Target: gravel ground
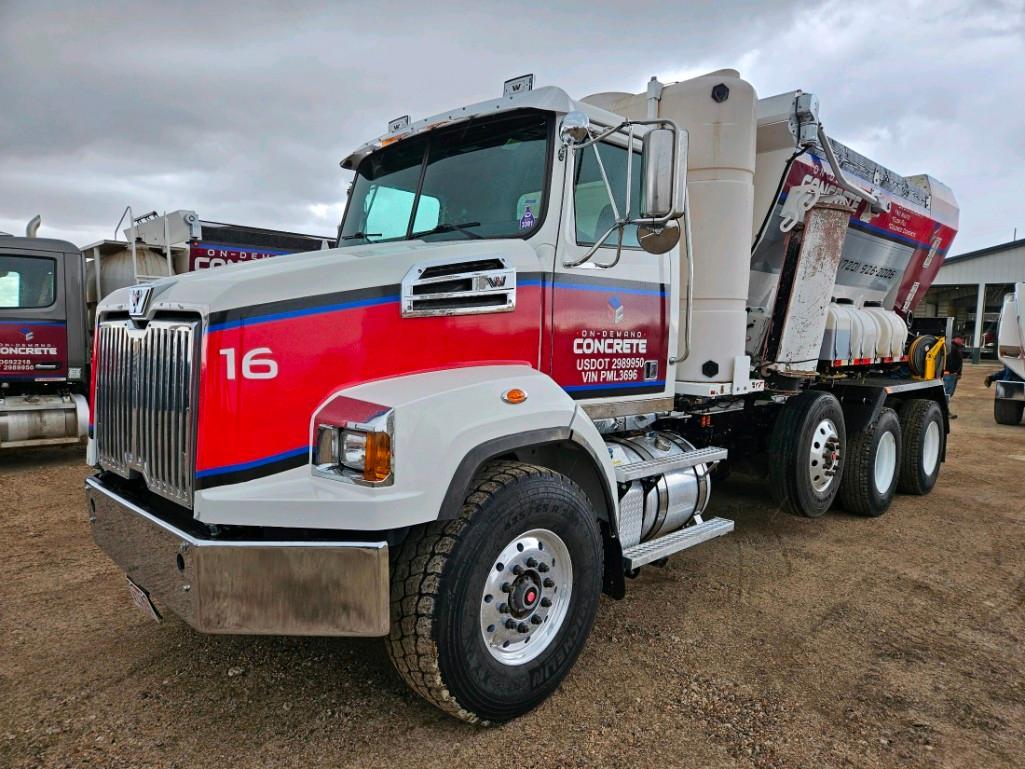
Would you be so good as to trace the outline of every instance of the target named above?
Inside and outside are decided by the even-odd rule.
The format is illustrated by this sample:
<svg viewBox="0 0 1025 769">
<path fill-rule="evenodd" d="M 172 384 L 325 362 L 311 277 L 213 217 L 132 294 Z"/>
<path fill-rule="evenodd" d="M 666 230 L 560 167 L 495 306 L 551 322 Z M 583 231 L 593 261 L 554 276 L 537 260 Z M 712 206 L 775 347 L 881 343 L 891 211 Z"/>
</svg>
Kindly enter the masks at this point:
<svg viewBox="0 0 1025 769">
<path fill-rule="evenodd" d="M 604 600 L 589 644 L 568 681 L 539 710 L 507 726 L 485 730 L 452 721 L 405 690 L 376 640 L 212 637 L 198 635 L 173 617 L 158 626 L 132 607 L 119 572 L 92 543 L 84 513 L 81 451 L 44 451 L 0 458 L 0 543 L 0 767 L 10 767 L 489 766 L 565 766 L 880 767 L 887 766 L 1021 767 L 1025 751 L 1025 501 L 1020 480 L 1025 469 L 1025 427 L 999 427 L 992 420 L 992 394 L 980 385 L 987 368 L 969 366 L 955 401 L 956 421 L 940 483 L 930 497 L 899 497 L 886 517 L 869 521 L 837 512 L 811 522 L 775 512 L 763 483 L 733 479 L 715 492 L 713 511 L 737 519 L 737 533 L 674 557 L 665 569 L 650 568 L 629 585 L 626 601 Z"/>
</svg>

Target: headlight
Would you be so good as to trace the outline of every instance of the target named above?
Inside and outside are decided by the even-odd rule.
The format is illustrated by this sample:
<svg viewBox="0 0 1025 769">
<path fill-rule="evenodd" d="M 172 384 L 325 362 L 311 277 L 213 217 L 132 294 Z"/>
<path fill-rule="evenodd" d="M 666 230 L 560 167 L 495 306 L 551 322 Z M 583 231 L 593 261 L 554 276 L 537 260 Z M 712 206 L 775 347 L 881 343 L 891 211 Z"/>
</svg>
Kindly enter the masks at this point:
<svg viewBox="0 0 1025 769">
<path fill-rule="evenodd" d="M 341 452 L 339 457 L 340 463 L 351 469 L 362 471 L 365 470 L 368 434 L 352 430 L 341 430 Z"/>
<path fill-rule="evenodd" d="M 379 410 L 370 421 L 365 423 L 338 419 L 341 424 L 320 423 L 317 427 L 314 462 L 314 472 L 322 476 L 368 485 L 388 485 L 392 479 L 393 464 L 391 432 L 392 428 L 392 412 L 388 410 Z"/>
</svg>

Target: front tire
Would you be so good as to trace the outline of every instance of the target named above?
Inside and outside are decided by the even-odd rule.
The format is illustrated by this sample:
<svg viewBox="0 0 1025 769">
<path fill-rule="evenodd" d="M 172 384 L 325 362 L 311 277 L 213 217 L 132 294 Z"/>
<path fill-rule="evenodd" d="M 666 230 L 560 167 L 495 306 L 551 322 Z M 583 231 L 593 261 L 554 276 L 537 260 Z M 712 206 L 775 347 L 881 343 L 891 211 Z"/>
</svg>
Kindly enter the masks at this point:
<svg viewBox="0 0 1025 769">
<path fill-rule="evenodd" d="M 1025 408 L 1025 403 L 1017 401 L 999 400 L 994 400 L 994 416 L 996 423 L 1003 425 L 1016 425 L 1020 424 Z"/>
<path fill-rule="evenodd" d="M 471 723 L 507 721 L 533 709 L 555 690 L 574 664 L 593 625 L 602 584 L 603 554 L 600 530 L 588 498 L 572 480 L 545 468 L 517 462 L 503 461 L 489 464 L 477 477 L 458 517 L 420 527 L 399 547 L 393 561 L 391 631 L 386 648 L 399 674 L 413 690 L 442 710 Z"/>
<path fill-rule="evenodd" d="M 803 517 L 819 517 L 827 511 L 837 495 L 842 477 L 846 438 L 843 414 L 839 401 L 830 393 L 811 390 L 792 397 L 784 405 L 774 425 L 769 448 L 770 472 L 770 486 L 775 499 L 786 512 Z"/>
<path fill-rule="evenodd" d="M 846 511 L 859 515 L 877 517 L 885 513 L 891 503 L 897 488 L 902 449 L 901 424 L 894 409 L 883 408 L 875 420 L 853 435 L 848 442 L 847 456 L 839 493 L 840 503 Z"/>
</svg>

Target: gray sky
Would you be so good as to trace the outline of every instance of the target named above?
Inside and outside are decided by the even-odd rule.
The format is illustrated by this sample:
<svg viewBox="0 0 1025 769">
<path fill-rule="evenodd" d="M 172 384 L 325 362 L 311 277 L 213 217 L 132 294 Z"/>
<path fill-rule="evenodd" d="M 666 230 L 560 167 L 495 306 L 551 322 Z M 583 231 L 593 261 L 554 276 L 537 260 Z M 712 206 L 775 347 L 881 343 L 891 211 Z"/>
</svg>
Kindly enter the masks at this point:
<svg viewBox="0 0 1025 769">
<path fill-rule="evenodd" d="M 952 187 L 961 205 L 961 227 L 954 253 L 1010 240 L 1014 226 L 1025 238 L 1025 2 L 782 2 L 634 3 L 390 2 L 101 3 L 0 0 L 0 230 L 20 234 L 31 215 L 43 214 L 41 236 L 64 237 L 80 245 L 111 235 L 126 203 L 137 212 L 194 208 L 202 218 L 322 234 L 335 232 L 349 177 L 337 164 L 350 149 L 384 131 L 388 119 L 407 113 L 416 119 L 454 106 L 499 96 L 503 79 L 533 71 L 538 85 L 559 85 L 575 97 L 606 90 L 641 91 L 652 74 L 667 82 L 723 67 L 737 67 L 762 96 L 797 88 L 817 93 L 829 134 L 901 174 L 928 173 Z"/>
</svg>

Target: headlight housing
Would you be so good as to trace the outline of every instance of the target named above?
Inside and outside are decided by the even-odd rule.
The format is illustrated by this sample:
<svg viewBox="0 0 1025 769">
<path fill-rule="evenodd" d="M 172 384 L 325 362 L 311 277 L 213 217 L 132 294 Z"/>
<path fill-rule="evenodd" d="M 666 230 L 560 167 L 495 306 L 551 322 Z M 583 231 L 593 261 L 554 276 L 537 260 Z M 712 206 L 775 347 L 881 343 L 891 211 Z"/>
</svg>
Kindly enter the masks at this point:
<svg viewBox="0 0 1025 769">
<path fill-rule="evenodd" d="M 392 411 L 378 406 L 378 412 L 367 422 L 351 420 L 326 421 L 325 417 L 335 416 L 326 408 L 317 416 L 314 459 L 314 473 L 323 477 L 347 481 L 362 485 L 390 485 L 393 481 L 392 426 Z"/>
</svg>

